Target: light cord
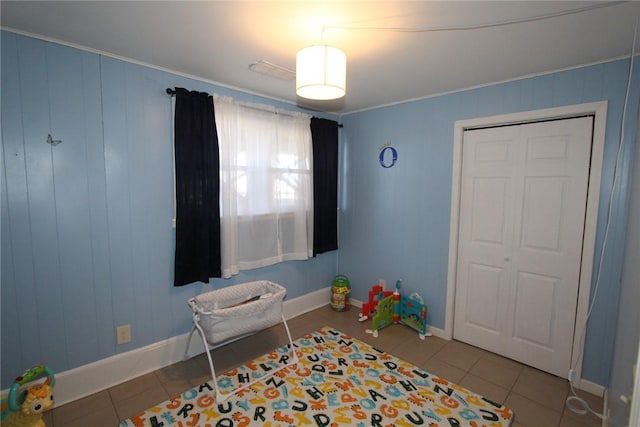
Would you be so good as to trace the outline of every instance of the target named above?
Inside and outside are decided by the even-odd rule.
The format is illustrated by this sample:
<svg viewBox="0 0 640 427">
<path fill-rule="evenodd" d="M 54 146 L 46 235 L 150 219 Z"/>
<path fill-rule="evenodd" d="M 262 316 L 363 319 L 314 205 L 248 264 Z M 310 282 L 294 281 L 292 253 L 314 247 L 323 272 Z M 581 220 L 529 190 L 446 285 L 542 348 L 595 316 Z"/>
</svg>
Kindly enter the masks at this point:
<svg viewBox="0 0 640 427">
<path fill-rule="evenodd" d="M 621 121 L 620 126 L 620 141 L 618 146 L 614 168 L 614 175 L 608 202 L 605 230 L 602 246 L 599 255 L 594 292 L 588 312 L 582 327 L 580 351 L 576 360 L 570 371 L 569 378 L 569 383 L 572 395 L 566 398 L 566 407 L 573 412 L 580 415 L 585 415 L 588 411 L 600 419 L 605 419 L 605 414 L 594 411 L 585 400 L 579 397 L 574 389 L 573 383 L 574 379 L 572 373 L 576 368 L 582 359 L 584 348 L 584 342 L 586 335 L 586 327 L 594 306 L 599 289 L 605 250 L 608 242 L 614 196 L 618 181 L 618 173 L 625 142 L 625 130 L 626 114 L 632 78 L 638 23 L 638 19 L 636 19 L 628 73 L 627 85 L 625 94 Z"/>
</svg>

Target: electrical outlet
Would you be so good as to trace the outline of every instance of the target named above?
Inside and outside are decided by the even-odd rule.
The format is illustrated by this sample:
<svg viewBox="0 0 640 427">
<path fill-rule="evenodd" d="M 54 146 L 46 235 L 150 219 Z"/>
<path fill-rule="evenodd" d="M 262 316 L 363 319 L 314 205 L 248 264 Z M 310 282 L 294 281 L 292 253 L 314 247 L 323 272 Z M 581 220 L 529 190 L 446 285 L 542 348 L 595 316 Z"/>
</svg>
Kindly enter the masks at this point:
<svg viewBox="0 0 640 427">
<path fill-rule="evenodd" d="M 131 326 L 128 324 L 124 325 L 122 325 L 117 327 L 116 331 L 117 335 L 117 343 L 118 345 L 125 344 L 131 342 Z"/>
</svg>

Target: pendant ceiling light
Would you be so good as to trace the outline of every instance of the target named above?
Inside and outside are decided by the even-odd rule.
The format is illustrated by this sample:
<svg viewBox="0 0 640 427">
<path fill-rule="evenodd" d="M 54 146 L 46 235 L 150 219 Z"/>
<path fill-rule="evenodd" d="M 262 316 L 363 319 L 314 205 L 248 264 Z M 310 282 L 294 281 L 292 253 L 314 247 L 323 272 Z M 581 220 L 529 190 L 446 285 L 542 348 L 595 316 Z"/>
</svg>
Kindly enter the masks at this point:
<svg viewBox="0 0 640 427">
<path fill-rule="evenodd" d="M 342 50 L 325 45 L 316 45 L 304 48 L 297 53 L 296 68 L 296 92 L 298 96 L 309 99 L 320 100 L 330 100 L 339 98 L 345 95 L 346 77 L 346 55 Z"/>
</svg>

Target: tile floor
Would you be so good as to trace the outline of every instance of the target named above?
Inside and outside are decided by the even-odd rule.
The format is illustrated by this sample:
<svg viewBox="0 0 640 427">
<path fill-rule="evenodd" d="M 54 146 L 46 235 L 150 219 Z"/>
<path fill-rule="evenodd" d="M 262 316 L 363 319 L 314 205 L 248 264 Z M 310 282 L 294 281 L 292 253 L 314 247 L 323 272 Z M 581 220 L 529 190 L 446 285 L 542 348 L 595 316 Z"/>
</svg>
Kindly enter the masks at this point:
<svg viewBox="0 0 640 427">
<path fill-rule="evenodd" d="M 370 322 L 358 323 L 358 308 L 343 312 L 335 312 L 328 305 L 287 321 L 294 339 L 323 326 L 328 325 L 369 343 L 402 359 L 437 375 L 444 377 L 488 398 L 512 408 L 516 415 L 513 427 L 561 427 L 600 426 L 602 422 L 593 415 L 579 416 L 565 408 L 565 399 L 570 391 L 567 381 L 475 347 L 456 341 L 446 341 L 432 336 L 421 341 L 415 332 L 405 326 L 391 326 L 381 331 L 376 339 L 364 331 L 370 327 Z M 120 421 L 210 379 L 207 357 L 203 354 L 190 360 L 178 363 L 52 410 L 44 414 L 47 427 L 117 427 Z M 213 354 L 217 372 L 223 372 L 263 354 L 287 342 L 284 328 L 279 325 L 215 350 Z M 602 410 L 602 399 L 586 393 L 579 392 L 597 412 Z"/>
</svg>

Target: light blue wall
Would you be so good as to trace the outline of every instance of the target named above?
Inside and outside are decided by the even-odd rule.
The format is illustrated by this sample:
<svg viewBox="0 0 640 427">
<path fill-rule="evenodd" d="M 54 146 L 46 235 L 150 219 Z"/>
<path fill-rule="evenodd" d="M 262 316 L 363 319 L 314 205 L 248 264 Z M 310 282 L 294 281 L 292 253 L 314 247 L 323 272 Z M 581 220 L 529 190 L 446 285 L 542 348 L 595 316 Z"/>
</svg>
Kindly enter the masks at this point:
<svg viewBox="0 0 640 427">
<path fill-rule="evenodd" d="M 1 252 L 1 376 L 3 389 L 27 368 L 43 362 L 57 373 L 190 331 L 191 316 L 185 300 L 201 292 L 245 281 L 267 279 L 284 285 L 291 299 L 330 285 L 336 270 L 336 251 L 302 262 L 290 262 L 241 274 L 230 280 L 213 280 L 209 286 L 201 283 L 173 288 L 174 230 L 171 226 L 173 198 L 171 136 L 171 101 L 164 89 L 176 86 L 234 96 L 237 100 L 267 103 L 291 110 L 295 107 L 160 71 L 7 32 L 1 32 L 2 89 Z M 131 324 L 133 342 L 118 347 L 115 342 L 116 325 Z M 53 148 L 45 142 L 48 133 L 63 143 Z"/>
<path fill-rule="evenodd" d="M 285 108 L 293 107 L 228 89 L 50 43 L 2 31 L 2 112 L 1 231 L 2 387 L 7 387 L 16 375 L 34 364 L 45 363 L 59 372 L 187 332 L 190 328 L 190 316 L 185 301 L 199 292 L 247 280 L 268 279 L 285 285 L 290 299 L 326 286 L 336 272 L 336 251 L 309 261 L 286 263 L 241 274 L 231 280 L 172 288 L 173 253 L 170 101 L 163 89 L 176 86 L 231 95 L 240 100 L 268 103 Z M 339 271 L 350 276 L 354 298 L 365 299 L 367 289 L 381 277 L 391 283 L 402 277 L 406 290 L 419 291 L 430 305 L 429 322 L 438 327 L 444 326 L 449 228 L 453 125 L 456 120 L 608 99 L 609 105 L 597 244 L 601 247 L 605 206 L 611 185 L 628 61 L 619 61 L 343 116 Z M 583 374 L 587 379 L 606 386 L 611 365 L 627 217 L 625 197 L 615 198 L 611 238 L 603 272 L 603 283 L 589 326 Z M 389 141 L 400 151 L 396 167 L 385 170 L 377 164 L 380 147 Z M 123 346 L 115 345 L 115 326 L 131 323 L 134 342 Z M 635 77 L 631 98 L 635 107 L 628 114 L 628 130 L 634 133 L 637 114 L 638 81 Z M 53 149 L 44 142 L 48 133 L 64 142 Z M 629 176 L 629 167 L 623 169 L 623 188 Z"/>
<path fill-rule="evenodd" d="M 606 208 L 612 181 L 629 61 L 614 62 L 545 75 L 343 116 L 343 197 L 341 201 L 339 270 L 350 277 L 355 298 L 366 301 L 368 289 L 381 277 L 391 284 L 402 278 L 406 293 L 418 291 L 429 305 L 428 323 L 444 329 L 448 262 L 454 122 L 458 120 L 605 100 L 609 101 L 597 240 L 598 251 L 602 244 Z M 608 385 L 616 321 L 627 212 L 625 194 L 615 198 L 609 244 L 602 273 L 602 283 L 588 328 L 582 377 L 599 384 Z M 633 136 L 638 110 L 639 77 L 636 72 L 633 81 L 627 129 Z M 393 168 L 382 168 L 377 160 L 380 150 L 388 142 L 398 150 L 398 160 Z M 622 184 L 624 189 L 629 178 L 629 167 L 622 171 Z"/>
<path fill-rule="evenodd" d="M 629 406 L 619 398 L 623 395 L 628 397 L 633 394 L 637 402 L 640 402 L 640 390 L 633 390 L 633 368 L 637 361 L 640 339 L 640 312 L 637 307 L 640 300 L 640 166 L 640 151 L 637 133 L 635 139 L 631 134 L 626 143 L 635 146 L 635 161 L 633 165 L 633 179 L 630 184 L 630 209 L 628 218 L 627 241 L 623 272 L 615 347 L 607 406 L 612 413 L 608 425 L 612 427 L 621 427 L 629 425 Z"/>
</svg>

